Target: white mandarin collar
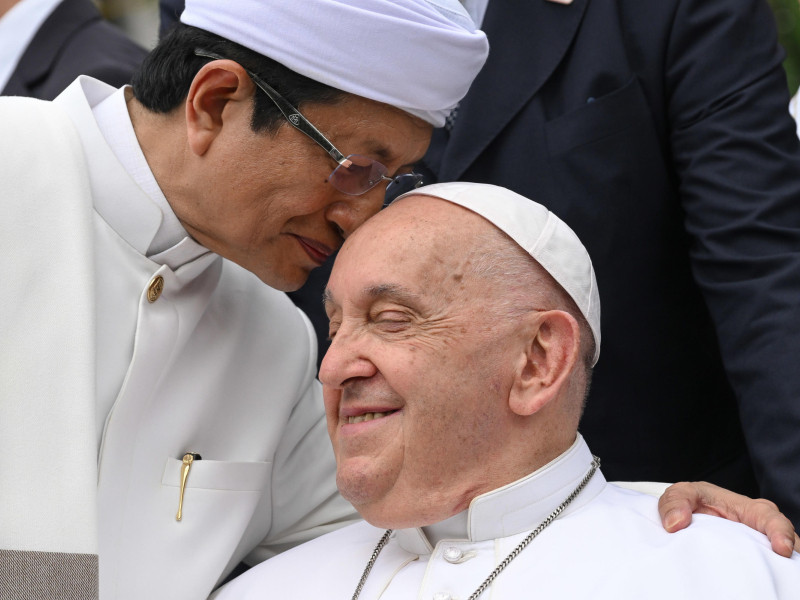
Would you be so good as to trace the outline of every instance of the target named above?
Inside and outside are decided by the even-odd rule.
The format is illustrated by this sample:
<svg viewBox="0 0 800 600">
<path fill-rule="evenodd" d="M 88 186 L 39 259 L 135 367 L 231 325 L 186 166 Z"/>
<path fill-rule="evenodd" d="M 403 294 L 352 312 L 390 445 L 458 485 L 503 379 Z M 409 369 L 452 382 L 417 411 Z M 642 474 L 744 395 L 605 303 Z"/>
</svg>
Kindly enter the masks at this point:
<svg viewBox="0 0 800 600">
<path fill-rule="evenodd" d="M 189 236 L 172 209 L 158 183 L 145 157 L 135 133 L 128 109 L 128 101 L 132 96 L 132 87 L 123 86 L 97 105 L 92 110 L 96 123 L 108 145 L 125 170 L 137 184 L 158 207 L 162 213 L 162 221 L 147 252 L 148 256 L 156 255 L 174 246 Z"/>
<path fill-rule="evenodd" d="M 554 460 L 524 478 L 473 499 L 467 512 L 467 532 L 459 538 L 477 542 L 512 536 L 535 529 L 570 495 L 590 469 L 593 457 L 582 436 L 578 434 L 576 440 L 568 450 Z M 409 552 L 420 555 L 429 554 L 433 549 L 421 528 L 397 530 L 396 537 L 401 547 Z M 597 496 L 605 487 L 606 481 L 599 468 L 588 484 L 561 514 L 561 518 L 583 507 Z M 435 524 L 432 531 L 438 531 Z"/>
<path fill-rule="evenodd" d="M 141 254 L 145 256 L 162 224 L 163 216 L 162 210 L 125 169 L 111 149 L 98 126 L 92 109 L 115 93 L 118 89 L 86 76 L 81 76 L 54 100 L 55 104 L 65 110 L 76 126 L 86 157 L 94 208 L 116 233 Z M 174 270 L 190 261 L 211 252 L 187 236 L 174 246 L 149 258 L 158 264 L 166 265 Z"/>
</svg>

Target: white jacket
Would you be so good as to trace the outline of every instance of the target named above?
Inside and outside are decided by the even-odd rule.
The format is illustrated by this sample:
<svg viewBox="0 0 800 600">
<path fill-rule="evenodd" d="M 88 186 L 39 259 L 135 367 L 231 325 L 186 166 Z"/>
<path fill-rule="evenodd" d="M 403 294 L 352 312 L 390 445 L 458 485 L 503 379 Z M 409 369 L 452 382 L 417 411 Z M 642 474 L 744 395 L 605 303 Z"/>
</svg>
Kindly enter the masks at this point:
<svg viewBox="0 0 800 600">
<path fill-rule="evenodd" d="M 75 297 L 53 298 L 53 291 L 31 285 L 25 310 L 45 321 L 66 305 L 68 316 L 53 319 L 37 347 L 26 349 L 29 360 L 13 372 L 19 385 L 0 388 L 0 428 L 4 414 L 31 431 L 0 442 L 0 469 L 24 472 L 46 462 L 31 459 L 46 440 L 32 442 L 35 419 L 46 424 L 50 410 L 37 408 L 37 416 L 23 414 L 32 399 L 54 405 L 66 415 L 81 414 L 75 426 L 59 432 L 66 453 L 78 438 L 95 437 L 92 391 L 72 394 L 61 384 L 75 373 L 94 373 L 95 365 L 73 353 L 61 358 L 77 357 L 68 374 L 48 375 L 47 335 L 58 345 L 58 329 L 68 328 L 85 342 L 86 356 L 93 356 L 95 328 L 118 335 L 119 345 L 96 359 L 98 378 L 113 361 L 128 361 L 127 372 L 104 429 L 97 464 L 96 498 L 76 496 L 70 488 L 69 469 L 82 476 L 94 468 L 81 457 L 59 464 L 59 443 L 52 438 L 53 474 L 67 472 L 63 482 L 18 478 L 15 492 L 5 495 L 0 482 L 0 507 L 13 504 L 14 527 L 0 516 L 0 549 L 28 551 L 99 553 L 100 599 L 202 600 L 239 561 L 256 562 L 350 521 L 356 513 L 335 491 L 335 465 L 325 424 L 320 385 L 315 379 L 316 345 L 312 326 L 284 294 L 267 287 L 252 274 L 187 240 L 173 250 L 178 269 L 153 262 L 143 255 L 161 220 L 133 222 L 109 206 L 130 203 L 141 191 L 119 164 L 97 128 L 90 109 L 115 90 L 81 77 L 52 106 L 18 98 L 0 108 L 10 120 L 9 109 L 40 113 L 64 128 L 63 114 L 72 121 L 85 156 L 90 193 L 66 177 L 64 194 L 91 205 L 93 264 L 60 263 L 60 248 L 47 233 L 60 234 L 36 217 L 35 207 L 59 202 L 58 186 L 50 197 L 3 196 L 3 203 L 16 203 L 16 224 L 4 232 L 16 238 L 3 244 L 2 269 L 22 284 L 33 277 L 26 256 L 44 257 L 62 270 L 74 271 L 86 287 L 94 286 L 95 321 L 70 323 L 69 306 Z M 22 154 L 20 165 L 48 164 L 47 141 L 40 138 L 21 148 L 0 147 L 0 152 Z M 182 521 L 176 521 L 182 456 L 189 451 L 201 454 L 188 473 Z M 163 277 L 163 293 L 151 303 L 147 293 L 155 278 Z M 86 522 L 85 513 L 96 514 L 96 534 Z M 23 318 L 4 314 L 9 329 Z M 47 497 L 28 491 L 41 484 Z M 27 506 L 13 499 L 29 494 Z M 50 385 L 34 384 L 52 377 Z M 75 411 L 62 408 L 74 402 Z"/>
</svg>

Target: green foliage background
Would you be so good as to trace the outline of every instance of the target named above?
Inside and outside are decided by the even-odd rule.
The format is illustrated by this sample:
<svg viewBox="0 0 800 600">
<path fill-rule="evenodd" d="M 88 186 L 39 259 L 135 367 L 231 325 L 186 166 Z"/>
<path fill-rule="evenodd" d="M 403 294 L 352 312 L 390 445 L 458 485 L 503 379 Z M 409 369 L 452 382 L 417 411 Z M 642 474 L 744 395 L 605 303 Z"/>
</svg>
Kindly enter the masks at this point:
<svg viewBox="0 0 800 600">
<path fill-rule="evenodd" d="M 775 14 L 779 35 L 779 41 L 786 51 L 787 56 L 784 62 L 784 67 L 786 71 L 790 91 L 793 96 L 800 86 L 800 3 L 796 0 L 769 0 Z"/>
</svg>

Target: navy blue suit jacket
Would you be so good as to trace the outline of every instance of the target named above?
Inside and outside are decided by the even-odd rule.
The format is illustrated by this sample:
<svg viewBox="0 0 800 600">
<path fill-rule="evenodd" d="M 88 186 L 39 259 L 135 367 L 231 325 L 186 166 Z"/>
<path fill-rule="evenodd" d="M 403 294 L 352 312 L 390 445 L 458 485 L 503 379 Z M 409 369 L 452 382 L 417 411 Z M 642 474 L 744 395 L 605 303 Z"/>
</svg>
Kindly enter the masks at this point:
<svg viewBox="0 0 800 600">
<path fill-rule="evenodd" d="M 541 0 L 490 0 L 484 24 L 491 48 L 488 61 L 461 105 L 451 133 L 436 131 L 424 162 L 432 181 L 474 181 L 504 186 L 547 206 L 573 228 L 586 245 L 596 269 L 602 309 L 602 348 L 581 430 L 610 480 L 707 480 L 754 497 L 760 490 L 800 527 L 800 146 L 787 108 L 789 97 L 773 15 L 766 0 L 576 0 L 568 6 Z"/>
</svg>

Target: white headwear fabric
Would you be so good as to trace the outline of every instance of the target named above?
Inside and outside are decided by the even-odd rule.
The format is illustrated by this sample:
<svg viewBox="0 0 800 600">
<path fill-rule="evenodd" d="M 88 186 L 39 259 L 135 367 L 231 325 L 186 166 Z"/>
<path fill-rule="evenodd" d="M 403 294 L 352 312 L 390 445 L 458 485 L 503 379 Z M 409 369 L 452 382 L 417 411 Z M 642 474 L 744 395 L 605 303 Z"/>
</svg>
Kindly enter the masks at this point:
<svg viewBox="0 0 800 600">
<path fill-rule="evenodd" d="M 471 210 L 489 221 L 505 233 L 542 265 L 573 299 L 591 328 L 596 345 L 593 366 L 599 358 L 601 336 L 600 323 L 600 299 L 593 266 L 587 250 L 574 232 L 559 218 L 543 206 L 509 190 L 494 185 L 458 182 L 429 185 L 400 196 L 396 201 L 409 196 L 422 195 L 443 199 Z"/>
<path fill-rule="evenodd" d="M 211 32 L 275 60 L 293 71 L 338 89 L 397 107 L 441 128 L 451 110 L 465 95 L 488 56 L 488 42 L 484 33 L 476 29 L 468 14 L 458 0 L 224 0 L 187 0 L 181 19 L 183 23 Z"/>
</svg>

